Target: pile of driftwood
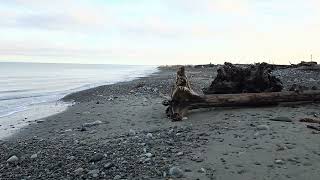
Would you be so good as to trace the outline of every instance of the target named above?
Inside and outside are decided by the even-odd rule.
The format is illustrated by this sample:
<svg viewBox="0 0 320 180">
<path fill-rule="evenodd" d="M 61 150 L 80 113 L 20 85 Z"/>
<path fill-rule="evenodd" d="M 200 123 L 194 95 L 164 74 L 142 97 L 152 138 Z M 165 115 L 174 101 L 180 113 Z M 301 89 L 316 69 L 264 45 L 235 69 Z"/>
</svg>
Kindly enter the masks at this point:
<svg viewBox="0 0 320 180">
<path fill-rule="evenodd" d="M 318 101 L 320 100 L 320 90 L 292 91 L 281 91 L 283 88 L 281 81 L 277 78 L 271 75 L 271 67 L 265 63 L 253 65 L 246 68 L 242 68 L 235 66 L 230 63 L 227 63 L 218 70 L 218 74 L 210 86 L 204 90 L 205 95 L 199 95 L 193 91 L 191 87 L 183 66 L 178 69 L 175 86 L 171 95 L 171 99 L 163 101 L 163 105 L 168 106 L 165 114 L 174 121 L 180 121 L 184 117 L 189 110 L 201 108 L 220 107 L 254 106 L 275 105 L 281 102 Z"/>
</svg>

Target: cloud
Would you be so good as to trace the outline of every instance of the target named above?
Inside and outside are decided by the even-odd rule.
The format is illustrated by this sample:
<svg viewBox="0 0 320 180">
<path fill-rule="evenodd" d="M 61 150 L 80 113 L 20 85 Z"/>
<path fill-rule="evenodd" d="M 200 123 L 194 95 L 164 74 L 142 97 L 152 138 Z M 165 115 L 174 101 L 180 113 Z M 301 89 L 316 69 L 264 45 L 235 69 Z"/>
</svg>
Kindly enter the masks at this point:
<svg viewBox="0 0 320 180">
<path fill-rule="evenodd" d="M 171 4 L 172 3 L 179 7 L 185 11 L 194 12 L 192 13 L 199 14 L 221 14 L 221 13 L 229 15 L 247 15 L 249 14 L 251 10 L 250 1 L 248 0 L 197 0 L 178 0 L 174 1 L 166 1 Z"/>
<path fill-rule="evenodd" d="M 33 28 L 57 30 L 61 30 L 62 29 L 74 31 L 75 29 L 79 30 L 84 29 L 93 29 L 104 24 L 108 19 L 102 9 L 96 7 L 86 6 L 86 4 L 82 4 L 77 1 L 72 0 L 66 1 L 58 0 L 54 1 L 44 0 L 4 0 L 3 4 L 8 6 L 2 7 L 2 11 L 0 14 L 0 26 L 14 28 L 14 27 L 21 28 Z"/>
<path fill-rule="evenodd" d="M 197 63 L 201 59 L 205 61 L 212 58 L 226 60 L 234 58 L 244 59 L 252 57 L 281 57 L 285 59 L 290 58 L 290 54 L 296 54 L 303 55 L 310 52 L 320 52 L 316 42 L 320 41 L 317 35 L 320 24 L 318 0 L 305 1 L 301 0 L 293 1 L 285 0 L 281 1 L 273 0 L 266 1 L 258 0 L 147 0 L 130 1 L 69 0 L 2 0 L 0 10 L 0 32 L 3 37 L 0 43 L 0 55 L 25 57 L 32 58 L 58 57 L 62 59 L 68 57 L 83 59 L 122 59 L 140 61 L 156 60 L 160 62 L 167 60 L 167 64 L 175 62 L 189 63 L 193 62 Z"/>
</svg>

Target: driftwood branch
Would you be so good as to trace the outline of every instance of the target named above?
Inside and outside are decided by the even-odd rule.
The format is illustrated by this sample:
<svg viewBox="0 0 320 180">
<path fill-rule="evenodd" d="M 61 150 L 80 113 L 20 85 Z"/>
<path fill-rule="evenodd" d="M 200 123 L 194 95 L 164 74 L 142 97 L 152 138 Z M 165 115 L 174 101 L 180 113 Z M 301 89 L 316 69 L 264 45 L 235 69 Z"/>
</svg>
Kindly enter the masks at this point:
<svg viewBox="0 0 320 180">
<path fill-rule="evenodd" d="M 171 99 L 163 101 L 163 105 L 168 106 L 166 113 L 168 117 L 175 121 L 181 120 L 187 114 L 188 110 L 201 108 L 220 107 L 228 107 L 251 106 L 256 106 L 275 105 L 282 102 L 298 102 L 302 101 L 304 102 L 309 101 L 311 102 L 316 101 L 320 101 L 320 90 L 296 91 L 273 92 L 251 93 L 225 94 L 218 94 L 204 95 L 200 96 L 191 89 L 190 84 L 186 75 L 184 67 L 181 67 L 177 73 L 177 77 L 175 87 L 171 95 Z"/>
<path fill-rule="evenodd" d="M 300 119 L 300 122 L 313 123 L 315 123 L 320 124 L 320 119 L 306 118 L 302 118 L 304 119 Z"/>
</svg>

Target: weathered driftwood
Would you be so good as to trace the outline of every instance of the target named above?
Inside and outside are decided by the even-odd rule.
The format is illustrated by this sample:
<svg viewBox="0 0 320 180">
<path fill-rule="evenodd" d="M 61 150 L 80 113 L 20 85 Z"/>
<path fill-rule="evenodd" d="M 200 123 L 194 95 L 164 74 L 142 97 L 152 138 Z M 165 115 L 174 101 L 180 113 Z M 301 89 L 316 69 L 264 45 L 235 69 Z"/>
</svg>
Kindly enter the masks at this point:
<svg viewBox="0 0 320 180">
<path fill-rule="evenodd" d="M 320 119 L 308 118 L 304 118 L 299 120 L 301 122 L 311 123 L 315 123 L 320 124 Z"/>
<path fill-rule="evenodd" d="M 227 107 L 250 106 L 256 106 L 275 105 L 282 102 L 316 101 L 320 101 L 320 90 L 311 90 L 299 92 L 294 91 L 274 92 L 252 93 L 230 94 L 226 94 L 204 95 L 201 96 L 192 91 L 190 84 L 185 73 L 184 67 L 181 67 L 177 73 L 176 85 L 171 95 L 171 99 L 163 101 L 163 105 L 168 106 L 166 113 L 168 117 L 175 121 L 181 120 L 186 114 L 188 110 L 201 108 L 218 107 Z"/>
<path fill-rule="evenodd" d="M 216 77 L 209 87 L 203 90 L 205 94 L 224 94 L 245 93 L 249 93 L 272 92 L 280 92 L 283 88 L 281 81 L 276 77 L 271 75 L 271 72 L 274 67 L 266 63 L 258 63 L 254 65 L 250 65 L 246 68 L 234 65 L 230 63 L 225 63 L 222 67 L 217 70 L 217 74 L 218 73 Z"/>
<path fill-rule="evenodd" d="M 315 130 L 320 131 L 320 126 L 307 125 L 307 129 L 308 128 Z"/>
<path fill-rule="evenodd" d="M 195 100 L 200 98 L 200 96 L 191 89 L 190 83 L 185 73 L 185 69 L 182 65 L 177 72 L 177 74 L 175 86 L 171 94 L 171 100 L 167 100 L 163 101 L 163 105 L 168 106 L 169 106 L 166 110 L 166 112 L 167 116 L 176 121 L 182 120 L 183 116 L 188 112 L 189 107 L 188 103 L 184 103 L 186 102 L 190 99 L 191 100 Z"/>
</svg>

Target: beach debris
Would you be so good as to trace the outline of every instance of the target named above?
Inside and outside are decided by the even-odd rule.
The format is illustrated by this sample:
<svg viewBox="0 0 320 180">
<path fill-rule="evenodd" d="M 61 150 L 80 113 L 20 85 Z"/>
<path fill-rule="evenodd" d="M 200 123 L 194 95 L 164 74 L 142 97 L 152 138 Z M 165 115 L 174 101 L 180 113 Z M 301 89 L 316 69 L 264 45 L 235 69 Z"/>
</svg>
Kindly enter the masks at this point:
<svg viewBox="0 0 320 180">
<path fill-rule="evenodd" d="M 301 62 L 296 65 L 299 66 L 316 66 L 317 64 L 317 62 L 313 61 L 305 62 L 307 61 L 301 61 Z"/>
<path fill-rule="evenodd" d="M 303 118 L 298 121 L 302 122 L 311 123 L 315 123 L 320 124 L 320 119 L 308 118 Z"/>
<path fill-rule="evenodd" d="M 315 130 L 320 131 L 320 126 L 308 125 L 307 124 L 307 128 L 309 128 Z"/>
<path fill-rule="evenodd" d="M 287 117 L 281 116 L 279 117 L 271 118 L 268 120 L 273 121 L 287 122 L 292 122 L 292 119 L 291 119 Z"/>
<path fill-rule="evenodd" d="M 226 94 L 245 93 L 249 93 L 272 92 L 278 92 L 282 90 L 283 86 L 280 80 L 276 77 L 271 74 L 272 70 L 272 66 L 266 63 L 258 63 L 254 65 L 250 65 L 244 68 L 239 66 L 234 65 L 231 63 L 226 62 L 222 67 L 217 70 L 217 75 L 216 77 L 209 87 L 204 89 L 204 94 Z"/>
<path fill-rule="evenodd" d="M 43 120 L 38 120 L 35 122 L 39 123 L 43 123 L 45 121 Z"/>
<path fill-rule="evenodd" d="M 103 123 L 102 121 L 98 120 L 93 122 L 87 123 L 85 123 L 81 126 L 84 127 L 91 127 L 99 125 Z"/>
<path fill-rule="evenodd" d="M 318 119 L 312 118 L 303 118 L 298 121 L 308 123 L 320 124 L 320 119 L 316 118 Z M 306 127 L 310 129 L 317 130 L 315 131 L 320 131 L 320 125 L 316 126 L 314 125 L 307 125 Z"/>
<path fill-rule="evenodd" d="M 270 75 L 270 70 L 268 64 L 259 64 L 248 69 L 239 69 L 231 64 L 226 64 L 225 68 L 220 69 L 222 74 L 216 77 L 223 82 L 224 76 L 231 76 L 225 73 L 230 73 L 234 76 L 240 76 L 242 72 L 250 74 L 249 78 L 254 75 L 259 76 L 256 78 L 252 77 L 252 80 L 246 80 L 245 82 L 250 84 L 243 85 L 243 82 L 234 82 L 239 83 L 239 87 L 231 83 L 231 85 L 225 86 L 221 89 L 216 86 L 213 81 L 213 87 L 210 87 L 205 91 L 210 94 L 205 95 L 199 95 L 192 90 L 190 84 L 186 75 L 184 66 L 180 67 L 177 72 L 176 82 L 171 94 L 171 98 L 163 101 L 162 104 L 167 107 L 166 112 L 167 117 L 175 121 L 181 121 L 186 115 L 189 110 L 202 108 L 223 107 L 261 106 L 265 106 L 276 105 L 285 102 L 296 102 L 294 103 L 303 102 L 311 102 L 320 101 L 320 90 L 308 90 L 300 92 L 292 91 L 282 91 L 282 86 L 280 81 L 276 78 Z M 260 84 L 259 80 L 269 85 Z M 239 74 L 234 74 L 234 71 L 239 71 Z M 235 77 L 230 77 L 231 81 Z M 239 93 L 237 94 L 228 94 L 229 93 Z M 287 119 L 286 122 L 292 122 Z M 227 94 L 220 94 L 223 92 Z M 242 93 L 244 92 L 251 92 L 249 93 Z M 285 121 L 283 119 L 278 121 Z M 216 94 L 211 94 L 212 93 L 218 93 Z"/>
<path fill-rule="evenodd" d="M 176 178 L 182 178 L 184 175 L 183 171 L 178 167 L 174 166 L 175 167 L 171 167 L 169 170 L 169 175 Z"/>
<path fill-rule="evenodd" d="M 10 157 L 7 161 L 8 163 L 12 163 L 17 161 L 20 159 L 16 156 L 14 155 Z"/>
</svg>

